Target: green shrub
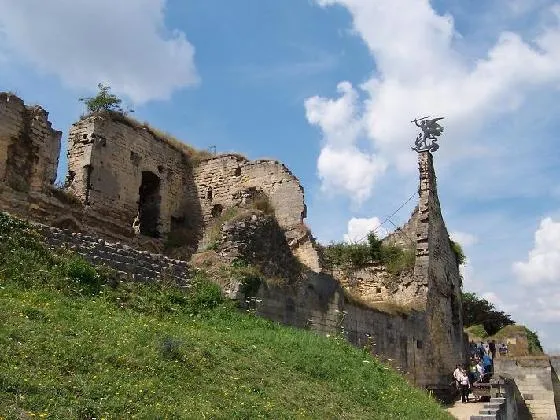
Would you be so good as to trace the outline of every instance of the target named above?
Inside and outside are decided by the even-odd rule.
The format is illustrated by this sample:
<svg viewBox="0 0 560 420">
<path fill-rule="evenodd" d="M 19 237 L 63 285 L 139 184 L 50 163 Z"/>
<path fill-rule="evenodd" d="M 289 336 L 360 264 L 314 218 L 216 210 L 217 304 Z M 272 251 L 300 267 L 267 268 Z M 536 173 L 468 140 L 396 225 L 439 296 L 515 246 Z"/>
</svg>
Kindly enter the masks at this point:
<svg viewBox="0 0 560 420">
<path fill-rule="evenodd" d="M 543 353 L 543 349 L 538 336 L 537 333 L 525 327 L 527 337 L 529 352 L 531 354 L 541 354 Z"/>
<path fill-rule="evenodd" d="M 324 256 L 329 267 L 334 268 L 336 267 L 341 268 L 360 268 L 365 266 L 372 261 L 369 246 L 366 244 L 332 243 L 324 248 Z"/>
<path fill-rule="evenodd" d="M 369 251 L 372 261 L 379 261 L 383 260 L 383 246 L 382 241 L 378 239 L 374 232 L 370 232 L 367 236 L 367 240 L 369 247 Z"/>
<path fill-rule="evenodd" d="M 383 264 L 389 273 L 398 276 L 403 272 L 411 270 L 414 266 L 415 260 L 415 250 L 411 249 L 404 249 L 395 245 L 385 245 L 373 232 L 368 235 L 367 244 L 359 243 L 355 244 L 341 243 L 333 243 L 323 248 L 323 254 L 325 258 L 327 266 L 331 268 L 354 269 L 358 269 L 375 262 Z"/>
<path fill-rule="evenodd" d="M 218 285 L 199 275 L 192 280 L 192 287 L 189 296 L 189 302 L 191 309 L 195 312 L 199 312 L 215 308 L 223 303 L 224 303 L 224 297 L 220 288 Z"/>
<path fill-rule="evenodd" d="M 402 273 L 412 270 L 414 267 L 416 256 L 415 250 L 409 249 L 403 249 L 399 247 L 390 245 L 383 245 L 381 252 L 381 261 L 386 267 L 388 272 L 396 276 L 400 275 Z"/>
<path fill-rule="evenodd" d="M 460 244 L 450 239 L 450 243 L 451 247 L 452 250 L 455 255 L 457 263 L 459 266 L 465 264 L 466 262 L 466 257 L 462 248 Z"/>
<path fill-rule="evenodd" d="M 103 282 L 102 276 L 97 272 L 96 268 L 80 256 L 72 255 L 65 260 L 63 266 L 64 273 L 68 279 L 82 286 L 91 292 L 98 292 Z"/>
</svg>

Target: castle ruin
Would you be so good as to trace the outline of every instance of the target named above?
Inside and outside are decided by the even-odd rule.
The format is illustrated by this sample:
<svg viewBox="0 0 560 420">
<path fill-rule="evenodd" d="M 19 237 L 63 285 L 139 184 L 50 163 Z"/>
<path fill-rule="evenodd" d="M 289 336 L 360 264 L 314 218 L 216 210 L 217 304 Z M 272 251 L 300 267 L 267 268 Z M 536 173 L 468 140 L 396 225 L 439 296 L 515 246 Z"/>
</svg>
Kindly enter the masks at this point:
<svg viewBox="0 0 560 420">
<path fill-rule="evenodd" d="M 272 320 L 329 334 L 342 333 L 353 344 L 367 348 L 399 370 L 415 384 L 445 394 L 450 383 L 450 373 L 465 357 L 461 300 L 461 277 L 441 212 L 432 157 L 429 151 L 419 153 L 419 202 L 410 220 L 383 241 L 412 248 L 415 254 L 414 267 L 390 283 L 384 267 L 375 265 L 350 273 L 330 271 L 324 266 L 320 250 L 305 223 L 306 213 L 303 187 L 286 166 L 275 160 L 249 160 L 238 155 L 201 155 L 184 144 L 170 139 L 151 128 L 119 114 L 105 113 L 90 115 L 73 124 L 68 135 L 68 175 L 64 187 L 54 186 L 60 150 L 61 132 L 53 129 L 46 111 L 37 106 L 28 107 L 19 97 L 0 92 L 0 209 L 41 224 L 47 241 L 58 247 L 71 242 L 71 247 L 93 261 L 110 265 L 124 275 L 133 272 L 142 278 L 156 281 L 165 267 L 170 266 L 178 279 L 188 282 L 187 261 L 208 252 L 227 263 L 239 258 L 259 267 L 266 276 L 283 280 L 260 284 L 254 294 L 260 303 L 255 310 L 258 314 Z M 230 295 L 242 299 L 242 291 L 231 284 Z M 265 203 L 269 211 L 259 211 L 259 202 Z M 170 250 L 169 244 L 174 242 L 181 245 Z M 235 217 L 224 218 L 235 209 Z"/>
</svg>

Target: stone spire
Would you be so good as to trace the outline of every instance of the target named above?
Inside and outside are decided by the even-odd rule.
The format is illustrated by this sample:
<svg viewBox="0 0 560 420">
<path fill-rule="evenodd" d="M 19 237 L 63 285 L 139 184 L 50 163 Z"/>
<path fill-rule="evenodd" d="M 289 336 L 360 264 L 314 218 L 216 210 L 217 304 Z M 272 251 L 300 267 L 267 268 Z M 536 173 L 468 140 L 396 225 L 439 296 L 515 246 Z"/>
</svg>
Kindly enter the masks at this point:
<svg viewBox="0 0 560 420">
<path fill-rule="evenodd" d="M 428 151 L 418 153 L 419 177 L 419 188 L 418 219 L 416 231 L 416 261 L 414 271 L 414 280 L 417 284 L 417 307 L 425 309 L 433 360 L 426 359 L 427 365 L 438 363 L 450 372 L 456 363 L 461 363 L 464 353 L 461 290 L 461 278 L 455 254 L 452 249 L 447 229 L 442 214 L 438 195 L 432 154 Z M 429 382 L 439 383 L 445 378 L 425 372 Z"/>
<path fill-rule="evenodd" d="M 414 272 L 414 276 L 420 287 L 428 288 L 428 274 L 430 251 L 429 252 L 430 229 L 430 203 L 433 199 L 439 206 L 439 200 L 437 196 L 436 176 L 433 166 L 433 155 L 428 151 L 418 153 L 419 179 L 419 184 L 418 193 L 419 197 L 418 210 L 418 221 L 416 229 L 416 262 Z"/>
</svg>

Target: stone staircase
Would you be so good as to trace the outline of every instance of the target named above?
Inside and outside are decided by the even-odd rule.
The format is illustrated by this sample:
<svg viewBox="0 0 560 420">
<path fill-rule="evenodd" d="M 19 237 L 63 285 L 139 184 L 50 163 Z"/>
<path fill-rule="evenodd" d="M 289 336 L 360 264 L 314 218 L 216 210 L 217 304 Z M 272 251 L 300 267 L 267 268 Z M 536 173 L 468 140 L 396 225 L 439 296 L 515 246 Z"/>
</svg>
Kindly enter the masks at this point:
<svg viewBox="0 0 560 420">
<path fill-rule="evenodd" d="M 516 383 L 531 414 L 535 420 L 557 420 L 556 408 L 554 402 L 554 393 L 552 389 L 548 390 L 547 387 L 543 386 L 542 380 L 535 374 L 527 374 L 522 377 L 516 379 Z"/>
<path fill-rule="evenodd" d="M 506 398 L 498 397 L 500 398 L 491 398 L 489 402 L 484 404 L 484 408 L 479 411 L 479 414 L 470 416 L 470 420 L 484 420 L 488 419 L 499 420 L 514 420 L 510 415 L 509 419 L 506 406 Z"/>
</svg>

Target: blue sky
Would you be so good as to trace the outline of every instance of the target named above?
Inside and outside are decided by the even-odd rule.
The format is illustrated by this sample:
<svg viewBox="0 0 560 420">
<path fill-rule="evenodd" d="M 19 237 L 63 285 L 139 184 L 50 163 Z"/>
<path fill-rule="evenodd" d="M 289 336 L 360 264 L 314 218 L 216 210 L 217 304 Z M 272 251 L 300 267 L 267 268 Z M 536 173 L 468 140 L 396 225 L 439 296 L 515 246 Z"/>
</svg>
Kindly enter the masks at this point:
<svg viewBox="0 0 560 420">
<path fill-rule="evenodd" d="M 13 90 L 28 103 L 39 103 L 48 110 L 54 126 L 65 134 L 84 109 L 76 98 L 93 94 L 98 82 L 106 82 L 135 109 L 135 116 L 201 149 L 215 146 L 219 152 L 237 151 L 251 158 L 270 157 L 285 162 L 305 186 L 309 225 L 321 242 L 360 238 L 399 207 L 417 188 L 416 155 L 410 149 L 416 132 L 409 121 L 416 116 L 445 115 L 445 131 L 435 157 L 440 197 L 449 232 L 464 246 L 469 261 L 464 270 L 465 289 L 477 292 L 539 333 L 548 350 L 560 350 L 560 154 L 558 150 L 560 65 L 560 2 L 549 0 L 497 0 L 482 2 L 455 0 L 201 0 L 100 0 L 94 1 L 61 0 L 0 0 L 0 90 Z M 415 203 L 414 199 L 379 229 L 390 230 L 406 221 Z"/>
</svg>

